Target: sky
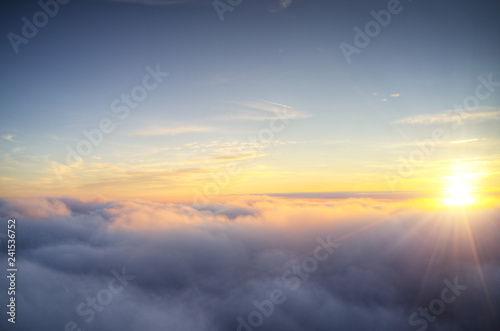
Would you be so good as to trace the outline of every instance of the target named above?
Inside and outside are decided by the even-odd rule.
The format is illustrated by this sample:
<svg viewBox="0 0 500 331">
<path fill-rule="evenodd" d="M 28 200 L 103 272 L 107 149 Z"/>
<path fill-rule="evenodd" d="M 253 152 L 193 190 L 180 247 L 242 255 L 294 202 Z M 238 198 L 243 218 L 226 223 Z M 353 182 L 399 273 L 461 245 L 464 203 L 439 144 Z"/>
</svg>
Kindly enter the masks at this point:
<svg viewBox="0 0 500 331">
<path fill-rule="evenodd" d="M 500 93 L 498 22 L 493 1 L 485 1 L 480 5 L 466 1 L 445 1 L 438 4 L 427 1 L 400 1 L 384 22 L 364 37 L 357 36 L 356 27 L 364 31 L 375 20 L 371 12 L 388 12 L 389 1 L 245 1 L 219 14 L 211 1 L 74 1 L 58 5 L 57 13 L 42 24 L 35 36 L 23 37 L 24 16 L 30 23 L 42 7 L 31 1 L 5 1 L 1 29 L 5 36 L 1 53 L 2 62 L 0 168 L 1 196 L 73 195 L 83 197 L 99 194 L 112 198 L 145 198 L 153 201 L 189 202 L 229 166 L 239 169 L 238 175 L 230 175 L 229 185 L 219 185 L 220 194 L 254 194 L 353 191 L 404 191 L 439 192 L 445 189 L 449 178 L 465 172 L 473 175 L 474 188 L 491 192 L 499 189 L 498 127 Z M 431 138 L 436 129 L 443 133 L 422 154 L 418 145 Z M 151 77 L 148 69 L 162 73 L 158 81 Z M 123 100 L 134 91 L 139 102 Z M 491 82 L 478 90 L 482 99 L 475 97 L 478 85 Z M 411 162 L 409 170 L 399 170 L 405 162 Z M 93 142 L 82 131 L 95 133 Z M 108 134 L 99 128 L 104 118 Z M 144 90 L 144 82 L 152 89 Z"/>
<path fill-rule="evenodd" d="M 8 277 L 0 276 L 0 330 L 128 331 L 329 331 L 333 330 L 500 331 L 500 47 L 497 1 L 359 0 L 5 0 L 0 5 L 0 134 L 0 261 Z"/>
</svg>

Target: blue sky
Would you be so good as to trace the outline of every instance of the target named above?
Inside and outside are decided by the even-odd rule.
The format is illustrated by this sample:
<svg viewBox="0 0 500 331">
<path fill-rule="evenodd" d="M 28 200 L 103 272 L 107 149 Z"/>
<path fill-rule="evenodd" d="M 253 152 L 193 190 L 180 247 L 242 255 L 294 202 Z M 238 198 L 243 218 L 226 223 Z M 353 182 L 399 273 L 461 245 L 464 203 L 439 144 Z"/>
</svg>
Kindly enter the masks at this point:
<svg viewBox="0 0 500 331">
<path fill-rule="evenodd" d="M 434 127 L 424 124 L 394 124 L 403 119 L 424 114 L 442 114 L 475 92 L 479 76 L 493 75 L 493 81 L 500 81 L 499 44 L 495 1 L 485 1 L 480 5 L 467 1 L 401 1 L 402 11 L 358 54 L 348 64 L 338 45 L 342 42 L 353 44 L 355 25 L 362 28 L 373 19 L 369 12 L 387 9 L 388 1 L 244 1 L 220 21 L 211 1 L 159 1 L 155 6 L 143 1 L 73 1 L 59 7 L 59 12 L 16 54 L 6 37 L 1 48 L 2 67 L 0 145 L 2 160 L 1 177 L 19 194 L 27 194 L 42 183 L 55 192 L 82 188 L 82 181 L 59 183 L 52 173 L 52 162 L 64 163 L 68 145 L 73 147 L 84 137 L 81 130 L 97 128 L 102 117 L 116 118 L 110 103 L 140 84 L 147 73 L 146 67 L 159 67 L 170 74 L 135 110 L 84 159 L 84 172 L 116 166 L 137 184 L 143 174 L 131 174 L 133 164 L 163 164 L 157 171 L 175 171 L 186 167 L 207 173 L 216 169 L 209 165 L 193 167 L 192 160 L 219 156 L 220 151 L 207 149 L 202 153 L 195 154 L 185 144 L 224 144 L 244 141 L 268 125 L 269 105 L 285 105 L 291 123 L 277 135 L 257 164 L 247 168 L 249 178 L 264 166 L 268 175 L 290 172 L 295 175 L 320 173 L 328 178 L 326 186 L 320 176 L 310 178 L 311 186 L 297 181 L 296 191 L 349 190 L 349 181 L 336 183 L 340 176 L 358 182 L 353 189 L 382 190 L 384 170 L 393 168 L 400 156 L 405 157 L 416 141 L 428 138 Z M 465 151 L 447 150 L 437 156 L 440 160 L 458 158 L 457 153 L 469 158 L 478 157 L 486 163 L 498 157 L 498 116 L 500 93 L 495 92 L 480 104 L 476 112 L 492 114 L 470 121 L 451 133 L 447 141 L 473 140 L 474 145 Z M 11 32 L 21 34 L 22 16 L 30 18 L 41 9 L 35 2 L 6 1 L 1 26 L 4 36 Z M 235 188 L 233 193 L 265 190 L 268 194 L 294 191 L 291 187 L 262 186 Z M 112 171 L 84 179 L 85 184 L 94 185 L 120 177 Z M 495 174 L 498 163 L 493 163 L 487 172 Z"/>
</svg>

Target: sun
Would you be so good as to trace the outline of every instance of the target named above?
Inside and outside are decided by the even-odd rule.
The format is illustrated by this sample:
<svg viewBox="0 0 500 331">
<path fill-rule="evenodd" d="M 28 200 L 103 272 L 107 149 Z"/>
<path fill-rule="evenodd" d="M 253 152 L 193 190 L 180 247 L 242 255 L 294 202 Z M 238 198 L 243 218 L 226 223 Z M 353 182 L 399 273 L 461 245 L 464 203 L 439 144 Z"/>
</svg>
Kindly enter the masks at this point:
<svg viewBox="0 0 500 331">
<path fill-rule="evenodd" d="M 447 196 L 444 199 L 444 203 L 449 206 L 460 206 L 472 204 L 477 201 L 472 194 L 474 190 L 467 182 L 463 177 L 454 176 L 450 181 L 450 185 L 446 192 Z"/>
</svg>

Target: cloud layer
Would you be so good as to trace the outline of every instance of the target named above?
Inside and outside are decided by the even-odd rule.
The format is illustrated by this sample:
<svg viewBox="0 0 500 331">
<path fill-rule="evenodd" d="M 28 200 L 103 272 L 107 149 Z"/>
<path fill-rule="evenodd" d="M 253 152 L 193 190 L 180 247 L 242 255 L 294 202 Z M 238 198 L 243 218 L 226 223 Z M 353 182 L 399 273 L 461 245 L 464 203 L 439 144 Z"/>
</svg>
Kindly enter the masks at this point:
<svg viewBox="0 0 500 331">
<path fill-rule="evenodd" d="M 498 239 L 500 209 L 495 207 L 465 213 L 442 210 L 428 211 L 414 207 L 412 202 L 365 198 L 332 200 L 259 196 L 245 196 L 226 203 L 216 203 L 197 209 L 186 205 L 164 204 L 130 200 L 108 201 L 101 199 L 86 201 L 67 198 L 10 199 L 0 201 L 0 211 L 3 226 L 0 234 L 3 248 L 6 241 L 6 219 L 16 217 L 18 269 L 16 294 L 18 314 L 15 326 L 7 324 L 5 316 L 0 322 L 1 330 L 70 330 L 75 325 L 86 330 L 238 330 L 238 317 L 247 323 L 258 305 L 281 290 L 281 301 L 258 327 L 240 326 L 240 330 L 418 330 L 421 326 L 410 326 L 408 320 L 411 314 L 440 296 L 445 279 L 468 287 L 427 326 L 431 330 L 498 330 L 498 308 L 500 304 L 500 243 Z M 335 250 L 323 261 L 316 259 L 316 268 L 310 267 L 314 256 L 327 256 L 327 248 L 320 241 L 334 243 Z M 4 276 L 0 282 L 1 289 L 9 287 Z M 96 308 L 91 308 L 92 298 L 97 298 Z M 2 249 L 2 260 L 7 257 Z"/>
</svg>

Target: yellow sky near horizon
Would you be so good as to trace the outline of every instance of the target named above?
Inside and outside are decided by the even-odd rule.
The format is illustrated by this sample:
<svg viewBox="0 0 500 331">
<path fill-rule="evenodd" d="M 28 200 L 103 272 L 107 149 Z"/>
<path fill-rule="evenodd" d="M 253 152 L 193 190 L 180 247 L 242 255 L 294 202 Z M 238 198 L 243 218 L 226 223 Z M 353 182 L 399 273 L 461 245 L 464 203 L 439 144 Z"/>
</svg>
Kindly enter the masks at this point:
<svg viewBox="0 0 500 331">
<path fill-rule="evenodd" d="M 137 198 L 157 201 L 190 202 L 197 196 L 247 194 L 263 194 L 309 192 L 378 191 L 409 191 L 438 193 L 445 192 L 454 178 L 462 178 L 476 191 L 500 191 L 500 161 L 475 158 L 453 160 L 430 158 L 408 169 L 409 159 L 401 158 L 391 165 L 378 160 L 372 155 L 366 155 L 366 160 L 340 158 L 335 163 L 336 155 L 325 156 L 318 160 L 300 158 L 300 154 L 287 151 L 287 146 L 277 146 L 250 157 L 235 156 L 226 158 L 210 156 L 204 160 L 190 161 L 185 164 L 171 164 L 174 162 L 136 162 L 130 163 L 120 162 L 114 164 L 97 160 L 83 162 L 77 166 L 61 168 L 61 180 L 57 177 L 54 168 L 32 173 L 23 178 L 1 178 L 0 196 L 90 196 L 95 194 L 118 199 L 132 199 Z M 280 162 L 281 158 L 288 162 Z"/>
</svg>

